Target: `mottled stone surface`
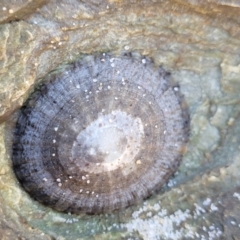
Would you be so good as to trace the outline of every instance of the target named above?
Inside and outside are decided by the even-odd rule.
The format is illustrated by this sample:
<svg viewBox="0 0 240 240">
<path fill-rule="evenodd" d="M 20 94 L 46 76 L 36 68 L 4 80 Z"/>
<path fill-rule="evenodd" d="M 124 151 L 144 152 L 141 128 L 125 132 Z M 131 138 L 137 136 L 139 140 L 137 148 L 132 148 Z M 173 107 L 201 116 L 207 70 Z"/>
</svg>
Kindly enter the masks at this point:
<svg viewBox="0 0 240 240">
<path fill-rule="evenodd" d="M 18 237 L 31 239 L 69 239 L 183 239 L 238 239 L 240 231 L 239 209 L 240 193 L 239 189 L 240 183 L 239 171 L 240 147 L 239 95 L 240 85 L 239 73 L 240 69 L 240 34 L 239 1 L 213 0 L 126 1 L 57 1 L 50 1 L 24 20 L 1 24 L 0 29 L 0 111 L 1 126 L 0 161 L 0 209 L 1 217 L 0 228 L 3 239 L 13 239 Z M 179 83 L 180 88 L 189 106 L 191 118 L 191 135 L 186 154 L 178 172 L 168 183 L 163 190 L 140 205 L 117 213 L 97 216 L 79 216 L 56 213 L 32 200 L 21 188 L 12 172 L 9 148 L 9 125 L 12 114 L 25 100 L 35 85 L 50 71 L 85 54 L 91 54 L 95 52 L 120 52 L 124 49 L 138 52 L 149 57 L 172 73 L 173 80 Z"/>
<path fill-rule="evenodd" d="M 2 0 L 0 4 L 0 23 L 5 23 L 13 21 L 17 21 L 25 19 L 30 15 L 35 13 L 38 9 L 39 8 L 46 3 L 47 3 L 47 0 Z"/>
</svg>

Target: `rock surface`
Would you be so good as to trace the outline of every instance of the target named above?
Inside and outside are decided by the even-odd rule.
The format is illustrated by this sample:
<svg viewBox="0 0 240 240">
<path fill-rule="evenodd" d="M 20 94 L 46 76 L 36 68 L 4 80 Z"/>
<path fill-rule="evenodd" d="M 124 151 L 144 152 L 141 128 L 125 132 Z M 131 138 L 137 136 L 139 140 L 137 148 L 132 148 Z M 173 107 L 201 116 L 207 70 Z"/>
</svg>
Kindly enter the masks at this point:
<svg viewBox="0 0 240 240">
<path fill-rule="evenodd" d="M 205 0 L 113 1 L 82 1 L 72 0 L 58 1 L 50 0 L 32 14 L 27 5 L 19 5 L 27 15 L 17 21 L 5 16 L 0 27 L 0 118 L 1 122 L 0 165 L 0 208 L 1 216 L 0 229 L 3 239 L 25 238 L 34 239 L 115 239 L 221 239 L 239 238 L 240 233 L 239 210 L 236 204 L 240 201 L 239 155 L 240 129 L 239 113 L 240 67 L 240 34 L 239 1 Z M 83 55 L 98 52 L 114 52 L 119 53 L 123 50 L 136 51 L 153 59 L 157 64 L 162 65 L 172 73 L 173 80 L 178 83 L 190 109 L 191 121 L 191 137 L 179 171 L 168 183 L 163 190 L 139 206 L 113 214 L 103 215 L 95 217 L 60 214 L 40 205 L 31 199 L 21 188 L 12 171 L 10 153 L 9 131 L 14 111 L 20 107 L 32 91 L 34 87 L 49 72 Z M 15 1 L 8 9 L 14 9 Z M 4 19 L 11 19 L 8 24 Z"/>
<path fill-rule="evenodd" d="M 5 23 L 13 21 L 17 21 L 25 19 L 30 15 L 36 12 L 38 9 L 39 8 L 46 3 L 47 3 L 47 0 L 17 0 L 19 1 L 13 0 L 3 0 L 1 1 L 0 16 L 0 23 Z"/>
</svg>

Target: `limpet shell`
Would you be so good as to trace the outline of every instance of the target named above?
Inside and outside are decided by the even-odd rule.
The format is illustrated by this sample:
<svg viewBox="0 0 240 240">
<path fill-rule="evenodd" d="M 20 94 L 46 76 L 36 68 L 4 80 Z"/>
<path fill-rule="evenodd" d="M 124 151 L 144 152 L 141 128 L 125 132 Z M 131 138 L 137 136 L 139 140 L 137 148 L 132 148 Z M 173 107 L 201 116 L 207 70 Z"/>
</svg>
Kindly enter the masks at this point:
<svg viewBox="0 0 240 240">
<path fill-rule="evenodd" d="M 69 65 L 60 73 L 52 74 L 50 78 L 31 95 L 20 111 L 13 135 L 12 156 L 13 167 L 17 177 L 25 190 L 36 200 L 58 211 L 95 214 L 110 212 L 135 204 L 148 197 L 160 188 L 168 180 L 178 167 L 188 138 L 189 123 L 187 109 L 182 107 L 182 98 L 179 94 L 179 87 L 170 85 L 168 78 L 168 74 L 163 68 L 158 68 L 148 59 L 132 53 L 114 56 L 106 54 L 94 56 L 88 56 Z"/>
</svg>

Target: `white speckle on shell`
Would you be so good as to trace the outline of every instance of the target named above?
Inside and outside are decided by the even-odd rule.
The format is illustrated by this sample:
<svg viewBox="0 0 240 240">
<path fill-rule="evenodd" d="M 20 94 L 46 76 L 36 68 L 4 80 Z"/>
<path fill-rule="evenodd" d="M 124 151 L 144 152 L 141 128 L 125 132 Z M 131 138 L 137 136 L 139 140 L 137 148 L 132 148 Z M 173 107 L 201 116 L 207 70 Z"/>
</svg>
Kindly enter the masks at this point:
<svg viewBox="0 0 240 240">
<path fill-rule="evenodd" d="M 141 160 L 137 160 L 136 163 L 136 164 L 140 165 L 142 163 Z"/>
</svg>

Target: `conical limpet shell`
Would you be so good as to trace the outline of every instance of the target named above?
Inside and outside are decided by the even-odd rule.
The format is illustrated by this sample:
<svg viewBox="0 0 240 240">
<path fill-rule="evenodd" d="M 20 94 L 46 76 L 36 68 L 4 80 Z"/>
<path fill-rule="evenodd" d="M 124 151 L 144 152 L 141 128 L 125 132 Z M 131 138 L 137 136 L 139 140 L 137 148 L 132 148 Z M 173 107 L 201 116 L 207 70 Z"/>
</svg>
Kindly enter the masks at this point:
<svg viewBox="0 0 240 240">
<path fill-rule="evenodd" d="M 59 211 L 78 213 L 103 213 L 125 208 L 149 196 L 163 185 L 176 170 L 181 160 L 183 149 L 187 140 L 188 124 L 188 117 L 187 110 L 182 108 L 177 89 L 169 85 L 166 72 L 158 69 L 147 59 L 127 54 L 123 56 L 115 57 L 104 55 L 87 57 L 70 65 L 61 73 L 56 74 L 34 93 L 22 108 L 17 121 L 13 138 L 12 157 L 14 170 L 17 177 L 26 191 L 38 201 Z"/>
</svg>

